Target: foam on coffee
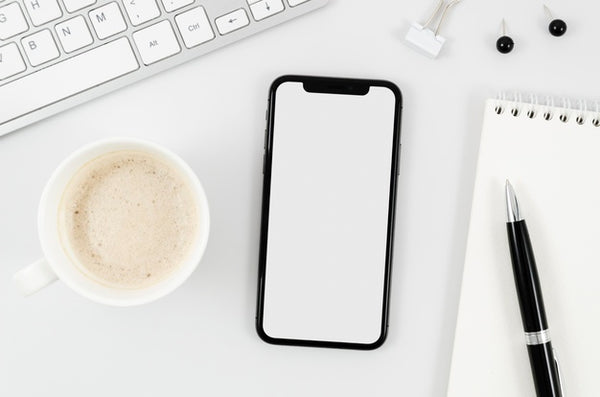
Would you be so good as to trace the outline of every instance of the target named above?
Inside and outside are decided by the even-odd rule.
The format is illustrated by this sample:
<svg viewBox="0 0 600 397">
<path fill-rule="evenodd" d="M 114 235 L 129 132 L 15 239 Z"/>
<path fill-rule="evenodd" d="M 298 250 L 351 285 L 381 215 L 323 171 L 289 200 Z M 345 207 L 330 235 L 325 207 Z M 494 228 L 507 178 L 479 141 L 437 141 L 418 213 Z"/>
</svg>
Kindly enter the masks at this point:
<svg viewBox="0 0 600 397">
<path fill-rule="evenodd" d="M 159 282 L 167 277 L 185 261 L 195 240 L 198 227 L 198 209 L 191 189 L 183 175 L 173 168 L 148 153 L 137 151 L 118 151 L 103 155 L 89 162 L 80 169 L 69 183 L 63 195 L 59 212 L 59 228 L 62 242 L 85 274 L 111 287 L 124 288 L 143 288 Z"/>
</svg>

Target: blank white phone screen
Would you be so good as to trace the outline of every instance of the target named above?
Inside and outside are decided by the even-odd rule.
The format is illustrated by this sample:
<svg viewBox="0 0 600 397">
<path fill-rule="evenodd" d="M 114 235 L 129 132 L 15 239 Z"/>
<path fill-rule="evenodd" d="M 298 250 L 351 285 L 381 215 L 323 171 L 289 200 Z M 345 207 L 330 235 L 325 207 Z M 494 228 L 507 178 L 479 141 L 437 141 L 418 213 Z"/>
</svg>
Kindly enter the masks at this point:
<svg viewBox="0 0 600 397">
<path fill-rule="evenodd" d="M 271 183 L 264 290 L 263 330 L 272 338 L 343 342 L 370 344 L 376 342 L 381 335 L 386 259 L 387 227 L 390 196 L 395 118 L 395 95 L 389 88 L 372 86 L 366 95 L 350 95 L 306 92 L 301 82 L 284 82 L 276 89 L 272 149 Z"/>
</svg>

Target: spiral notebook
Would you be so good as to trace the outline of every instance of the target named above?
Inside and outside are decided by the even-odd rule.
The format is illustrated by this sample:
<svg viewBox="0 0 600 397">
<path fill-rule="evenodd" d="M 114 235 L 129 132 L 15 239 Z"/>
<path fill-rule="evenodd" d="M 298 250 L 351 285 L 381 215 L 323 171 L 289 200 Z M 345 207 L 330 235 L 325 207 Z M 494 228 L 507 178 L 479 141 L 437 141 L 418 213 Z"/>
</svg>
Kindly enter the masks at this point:
<svg viewBox="0 0 600 397">
<path fill-rule="evenodd" d="M 504 100 L 489 100 L 486 105 L 475 186 L 448 393 L 448 397 L 531 397 L 535 395 L 513 277 L 506 232 L 504 184 L 508 177 L 518 194 L 522 213 L 527 221 L 537 262 L 549 323 L 550 334 L 558 357 L 566 396 L 600 396 L 600 344 L 598 337 L 600 330 L 600 113 L 593 111 L 534 105 Z"/>
</svg>

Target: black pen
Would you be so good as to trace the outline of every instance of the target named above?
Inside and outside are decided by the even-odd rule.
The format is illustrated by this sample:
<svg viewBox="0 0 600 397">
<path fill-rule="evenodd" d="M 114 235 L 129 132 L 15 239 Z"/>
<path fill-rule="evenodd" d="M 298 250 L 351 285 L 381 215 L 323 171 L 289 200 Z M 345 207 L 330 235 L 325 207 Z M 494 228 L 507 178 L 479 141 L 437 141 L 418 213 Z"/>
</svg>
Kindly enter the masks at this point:
<svg viewBox="0 0 600 397">
<path fill-rule="evenodd" d="M 538 397 L 563 397 L 559 368 L 551 342 L 540 283 L 531 242 L 525 221 L 521 215 L 517 199 L 512 186 L 507 179 L 506 185 L 507 227 L 511 258 L 520 309 L 535 388 Z"/>
</svg>

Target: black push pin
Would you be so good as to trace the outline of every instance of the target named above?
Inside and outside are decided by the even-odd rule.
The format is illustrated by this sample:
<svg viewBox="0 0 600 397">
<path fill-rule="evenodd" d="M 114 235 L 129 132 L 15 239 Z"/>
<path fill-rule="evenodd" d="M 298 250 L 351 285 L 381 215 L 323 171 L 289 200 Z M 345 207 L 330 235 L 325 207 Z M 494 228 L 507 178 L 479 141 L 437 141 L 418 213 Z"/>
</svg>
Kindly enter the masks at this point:
<svg viewBox="0 0 600 397">
<path fill-rule="evenodd" d="M 512 38 L 506 35 L 505 22 L 503 18 L 502 22 L 501 35 L 496 42 L 496 48 L 500 53 L 504 54 L 508 54 L 513 50 L 514 46 L 514 42 Z"/>
<path fill-rule="evenodd" d="M 564 35 L 567 29 L 567 25 L 565 21 L 558 19 L 553 18 L 552 14 L 548 7 L 544 4 L 544 9 L 548 17 L 551 21 L 548 27 L 550 34 L 556 37 L 560 37 L 560 36 Z"/>
</svg>

